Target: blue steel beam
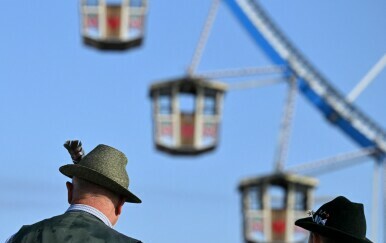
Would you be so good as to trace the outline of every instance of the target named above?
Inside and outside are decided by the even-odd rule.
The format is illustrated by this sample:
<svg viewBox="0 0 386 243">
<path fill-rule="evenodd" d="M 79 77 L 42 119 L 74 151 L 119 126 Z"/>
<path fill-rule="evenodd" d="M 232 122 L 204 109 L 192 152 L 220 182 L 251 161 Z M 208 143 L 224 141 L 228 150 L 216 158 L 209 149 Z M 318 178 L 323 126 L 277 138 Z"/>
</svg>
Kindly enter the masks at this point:
<svg viewBox="0 0 386 243">
<path fill-rule="evenodd" d="M 339 128 L 362 147 L 374 147 L 378 149 L 377 157 L 381 158 L 386 156 L 386 132 L 366 115 L 356 107 L 345 99 L 345 97 L 341 94 L 318 72 L 283 34 L 267 15 L 264 10 L 260 7 L 256 0 L 223 0 L 256 43 L 263 50 L 274 64 L 287 66 L 289 70 L 297 76 L 298 80 L 298 87 L 302 94 L 333 124 Z"/>
</svg>

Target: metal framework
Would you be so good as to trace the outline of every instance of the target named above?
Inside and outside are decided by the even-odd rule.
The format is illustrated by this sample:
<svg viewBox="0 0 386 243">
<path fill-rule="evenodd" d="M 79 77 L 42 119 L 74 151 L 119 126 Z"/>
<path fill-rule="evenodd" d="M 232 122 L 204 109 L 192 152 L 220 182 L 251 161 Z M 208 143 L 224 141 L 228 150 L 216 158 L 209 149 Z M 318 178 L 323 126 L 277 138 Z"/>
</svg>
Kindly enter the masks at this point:
<svg viewBox="0 0 386 243">
<path fill-rule="evenodd" d="M 319 109 L 328 120 L 338 127 L 355 141 L 362 147 L 375 147 L 380 151 L 379 158 L 385 157 L 386 151 L 386 132 L 354 105 L 347 101 L 345 97 L 338 92 L 306 59 L 282 33 L 270 19 L 264 11 L 255 0 L 224 0 L 241 23 L 253 38 L 256 43 L 260 45 L 274 64 L 287 66 L 298 78 L 298 87 L 305 97 L 307 97 L 315 107 Z"/>
<path fill-rule="evenodd" d="M 258 46 L 262 49 L 275 66 L 270 67 L 224 70 L 195 74 L 216 15 L 220 0 L 213 0 L 212 6 L 209 13 L 190 65 L 187 72 L 190 77 L 207 78 L 232 77 L 264 73 L 281 73 L 280 77 L 275 79 L 257 80 L 248 81 L 240 84 L 229 84 L 229 90 L 242 89 L 277 83 L 285 79 L 289 82 L 290 87 L 283 114 L 275 160 L 276 176 L 283 172 L 288 146 L 295 103 L 295 96 L 297 90 L 311 102 L 329 121 L 352 139 L 362 148 L 359 152 L 355 152 L 297 166 L 294 170 L 299 171 L 305 169 L 311 170 L 317 168 L 331 169 L 355 164 L 353 160 L 359 160 L 369 156 L 377 160 L 374 168 L 373 207 L 377 208 L 380 165 L 384 167 L 383 199 L 384 219 L 386 216 L 386 131 L 371 119 L 352 103 L 356 98 L 386 65 L 386 54 L 351 93 L 346 97 L 339 92 L 322 74 L 317 71 L 292 43 L 288 40 L 260 6 L 257 0 L 223 0 L 227 5 Z M 243 181 L 240 188 L 243 194 L 243 209 L 248 208 L 246 199 L 249 186 L 255 186 L 250 183 Z M 378 211 L 373 211 L 373 225 L 376 226 L 375 217 Z M 248 239 L 249 232 L 245 231 L 246 242 L 255 242 Z M 272 233 L 267 231 L 266 236 L 271 240 Z M 373 228 L 373 238 L 375 239 L 376 232 Z M 292 239 L 286 237 L 285 240 Z"/>
<path fill-rule="evenodd" d="M 352 160 L 358 160 L 367 156 L 371 156 L 377 161 L 374 170 L 374 186 L 373 199 L 374 209 L 377 205 L 377 189 L 379 165 L 384 164 L 384 191 L 386 191 L 386 131 L 377 124 L 352 103 L 356 98 L 386 65 L 386 54 L 346 98 L 332 86 L 328 80 L 319 73 L 282 33 L 260 6 L 256 0 L 223 0 L 254 40 L 262 49 L 274 64 L 281 69 L 284 78 L 292 77 L 290 81 L 290 89 L 283 115 L 282 122 L 275 160 L 275 168 L 278 173 L 283 170 L 289 138 L 294 106 L 294 100 L 296 87 L 328 120 L 355 141 L 363 150 L 353 153 L 323 160 L 314 163 L 302 165 L 297 168 L 323 167 L 328 168 L 335 168 L 354 164 Z M 191 76 L 198 65 L 215 16 L 219 0 L 214 0 L 190 67 L 188 71 Z M 263 85 L 276 83 L 277 80 L 268 80 L 244 82 L 240 85 L 229 86 L 230 89 L 241 89 Z M 222 72 L 210 72 L 200 75 L 208 77 L 212 75 L 218 78 L 222 75 L 236 76 L 237 74 L 244 75 L 249 72 L 223 70 Z M 384 214 L 386 219 L 386 193 L 383 192 Z M 372 215 L 377 215 L 375 210 Z M 374 238 L 376 233 L 372 232 Z"/>
<path fill-rule="evenodd" d="M 318 72 L 284 35 L 268 16 L 256 0 L 224 0 L 233 13 L 252 37 L 256 44 L 260 46 L 274 64 L 288 67 L 288 71 L 297 77 L 298 87 L 300 91 L 329 121 L 354 140 L 357 144 L 363 148 L 372 148 L 376 151 L 370 154 L 376 159 L 376 163 L 383 164 L 384 169 L 383 174 L 384 179 L 383 186 L 383 210 L 384 218 L 386 218 L 386 162 L 386 131 L 366 115 L 357 107 L 351 103 L 363 90 L 366 86 L 384 67 L 386 61 L 382 58 L 378 64 L 370 72 L 353 92 L 346 98 L 331 85 L 329 81 Z M 378 178 L 378 165 L 374 169 L 374 178 Z M 373 201 L 379 200 L 375 191 L 373 194 Z M 376 239 L 376 233 L 374 229 L 373 238 Z M 386 223 L 384 226 L 384 232 L 386 232 Z M 373 212 L 373 216 L 378 214 Z M 374 228 L 378 224 L 374 224 Z"/>
</svg>

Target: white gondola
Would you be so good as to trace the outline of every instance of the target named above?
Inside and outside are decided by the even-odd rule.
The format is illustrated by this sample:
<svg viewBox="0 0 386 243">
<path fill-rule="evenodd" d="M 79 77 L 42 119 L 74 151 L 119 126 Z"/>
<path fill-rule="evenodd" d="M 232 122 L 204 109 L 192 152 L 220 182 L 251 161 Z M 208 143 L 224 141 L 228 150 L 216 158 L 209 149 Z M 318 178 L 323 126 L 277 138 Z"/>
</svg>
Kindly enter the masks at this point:
<svg viewBox="0 0 386 243">
<path fill-rule="evenodd" d="M 131 48 L 140 46 L 142 44 L 144 37 L 147 8 L 147 0 L 141 0 L 81 0 L 81 31 L 84 44 L 103 50 L 125 50 Z"/>
<path fill-rule="evenodd" d="M 313 195 L 313 191 L 318 182 L 314 178 L 282 173 L 274 173 L 274 174 L 244 179 L 239 185 L 239 189 L 242 195 L 242 207 L 244 230 L 244 242 L 248 243 L 267 242 L 279 242 L 283 243 L 294 242 L 305 242 L 308 232 L 294 225 L 296 219 L 307 217 L 308 210 L 312 209 Z"/>
<path fill-rule="evenodd" d="M 218 143 L 219 130 L 221 118 L 221 111 L 223 96 L 226 89 L 226 85 L 218 82 L 209 82 L 203 79 L 188 77 L 184 77 L 179 79 L 153 84 L 150 89 L 150 96 L 153 102 L 154 141 L 157 149 L 171 154 L 180 155 L 197 155 L 214 149 Z"/>
</svg>

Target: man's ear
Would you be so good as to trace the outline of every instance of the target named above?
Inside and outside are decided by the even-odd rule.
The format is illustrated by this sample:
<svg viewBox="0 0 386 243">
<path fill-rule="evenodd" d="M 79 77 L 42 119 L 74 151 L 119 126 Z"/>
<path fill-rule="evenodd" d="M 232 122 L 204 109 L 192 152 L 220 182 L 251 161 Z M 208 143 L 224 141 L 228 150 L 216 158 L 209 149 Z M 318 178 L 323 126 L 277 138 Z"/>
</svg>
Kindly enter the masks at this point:
<svg viewBox="0 0 386 243">
<path fill-rule="evenodd" d="M 73 195 L 73 184 L 69 182 L 66 182 L 66 185 L 68 193 L 68 203 L 70 204 L 72 203 Z"/>
<path fill-rule="evenodd" d="M 120 199 L 119 200 L 116 208 L 115 211 L 116 216 L 118 216 L 122 213 L 122 209 L 125 202 L 126 201 L 124 197 L 120 197 Z"/>
</svg>

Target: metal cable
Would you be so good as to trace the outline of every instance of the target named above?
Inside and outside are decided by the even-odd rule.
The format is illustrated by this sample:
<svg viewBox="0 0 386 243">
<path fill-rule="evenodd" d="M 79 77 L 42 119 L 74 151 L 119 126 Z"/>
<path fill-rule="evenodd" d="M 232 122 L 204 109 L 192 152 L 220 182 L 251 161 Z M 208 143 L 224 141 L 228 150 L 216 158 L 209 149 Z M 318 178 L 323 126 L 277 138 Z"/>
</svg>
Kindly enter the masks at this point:
<svg viewBox="0 0 386 243">
<path fill-rule="evenodd" d="M 386 242 L 386 158 L 385 158 L 379 163 L 382 163 L 383 167 L 383 186 L 382 184 L 383 190 L 383 225 L 383 231 L 382 229 L 383 235 L 383 242 Z"/>
<path fill-rule="evenodd" d="M 202 31 L 195 51 L 190 65 L 187 71 L 189 75 L 193 75 L 193 74 L 197 67 L 199 63 L 204 49 L 211 30 L 211 28 L 215 19 L 215 18 L 220 1 L 221 0 L 212 0 L 212 4 Z"/>
<path fill-rule="evenodd" d="M 353 89 L 347 96 L 346 98 L 348 102 L 353 102 L 367 87 L 379 74 L 386 66 L 386 54 L 384 54 L 380 59 L 368 72 L 362 79 Z"/>
<path fill-rule="evenodd" d="M 270 65 L 272 66 L 257 67 L 253 67 L 229 69 L 218 70 L 203 72 L 193 75 L 195 76 L 205 78 L 214 78 L 212 79 L 227 78 L 245 76 L 249 76 L 263 74 L 271 74 L 282 73 L 286 70 L 286 66 Z"/>
<path fill-rule="evenodd" d="M 357 160 L 366 158 L 366 157 L 374 154 L 377 150 L 373 148 L 360 149 L 362 150 L 347 153 L 338 155 L 333 157 L 322 159 L 317 161 L 309 162 L 287 168 L 286 171 L 303 174 L 321 174 L 326 171 L 328 172 L 334 167 L 339 167 L 339 168 L 349 165 L 353 165 L 363 161 L 357 161 L 354 164 L 353 160 Z"/>
<path fill-rule="evenodd" d="M 281 78 L 275 78 L 277 79 L 272 79 L 254 80 L 242 81 L 235 83 L 228 84 L 227 87 L 228 90 L 241 90 L 255 88 L 259 88 L 259 87 L 271 85 L 284 82 L 285 81 Z"/>
<path fill-rule="evenodd" d="M 283 171 L 284 165 L 288 152 L 288 148 L 290 137 L 292 125 L 294 111 L 297 91 L 297 83 L 295 77 L 291 77 L 289 81 L 290 86 L 287 98 L 285 103 L 285 107 L 282 118 L 280 131 L 279 136 L 278 144 L 276 150 L 274 162 L 275 162 L 275 171 Z"/>
<path fill-rule="evenodd" d="M 379 179 L 379 170 L 381 165 L 380 165 L 379 161 L 374 162 L 373 177 L 373 188 L 372 195 L 371 222 L 371 233 L 372 241 L 375 242 L 379 242 L 377 241 L 378 233 L 378 225 L 379 217 L 378 218 L 379 211 L 378 206 L 379 200 L 378 202 L 379 189 L 379 185 L 381 181 Z"/>
</svg>

